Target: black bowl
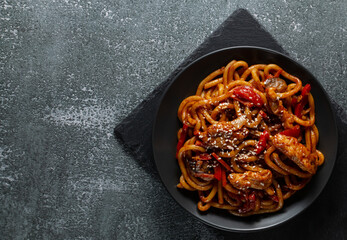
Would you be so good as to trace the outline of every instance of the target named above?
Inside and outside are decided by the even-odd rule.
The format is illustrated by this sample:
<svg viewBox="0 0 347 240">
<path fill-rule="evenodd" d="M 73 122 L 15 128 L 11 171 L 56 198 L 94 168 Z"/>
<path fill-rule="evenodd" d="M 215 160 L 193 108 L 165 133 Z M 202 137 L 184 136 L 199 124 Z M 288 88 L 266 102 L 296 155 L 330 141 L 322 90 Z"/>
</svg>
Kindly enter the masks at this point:
<svg viewBox="0 0 347 240">
<path fill-rule="evenodd" d="M 334 113 L 328 96 L 321 85 L 309 71 L 289 57 L 275 51 L 256 47 L 236 47 L 218 50 L 200 58 L 182 70 L 168 87 L 161 100 L 153 130 L 152 140 L 155 163 L 160 176 L 167 189 L 174 199 L 185 209 L 204 223 L 223 230 L 239 232 L 247 232 L 263 230 L 281 224 L 297 215 L 305 209 L 319 196 L 326 184 L 332 172 L 337 153 L 338 133 Z M 320 132 L 320 137 L 318 148 L 325 156 L 325 162 L 319 169 L 317 173 L 306 187 L 284 202 L 283 209 L 275 213 L 266 214 L 247 217 L 236 217 L 223 210 L 211 209 L 203 213 L 197 209 L 198 196 L 197 192 L 191 192 L 175 187 L 179 181 L 180 171 L 175 155 L 177 140 L 177 131 L 180 125 L 177 115 L 177 111 L 180 103 L 183 99 L 195 93 L 197 87 L 201 80 L 214 70 L 224 66 L 233 59 L 246 61 L 250 65 L 258 63 L 275 63 L 291 74 L 300 78 L 304 84 L 310 83 L 315 101 L 316 111 L 316 124 Z"/>
</svg>

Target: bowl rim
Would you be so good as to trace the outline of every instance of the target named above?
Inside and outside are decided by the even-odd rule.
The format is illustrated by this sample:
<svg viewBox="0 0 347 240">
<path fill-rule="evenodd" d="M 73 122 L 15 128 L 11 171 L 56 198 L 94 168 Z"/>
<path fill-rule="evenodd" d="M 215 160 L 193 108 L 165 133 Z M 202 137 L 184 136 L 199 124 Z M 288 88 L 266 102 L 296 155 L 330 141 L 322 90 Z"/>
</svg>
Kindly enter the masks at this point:
<svg viewBox="0 0 347 240">
<path fill-rule="evenodd" d="M 160 179 L 166 190 L 169 194 L 175 201 L 181 207 L 192 216 L 207 225 L 217 229 L 229 232 L 246 233 L 258 232 L 275 228 L 285 223 L 302 214 L 310 205 L 319 197 L 329 181 L 333 173 L 336 161 L 338 148 L 339 134 L 337 124 L 337 120 L 333 105 L 330 97 L 320 82 L 309 70 L 296 60 L 289 56 L 283 53 L 270 49 L 262 47 L 254 46 L 239 46 L 227 47 L 215 50 L 205 54 L 197 58 L 191 62 L 183 66 L 182 69 L 175 74 L 165 88 L 160 97 L 156 108 L 154 121 L 152 127 L 152 137 L 151 141 L 154 164 Z M 184 72 L 195 64 L 208 57 L 217 53 L 227 51 L 233 50 L 234 49 L 245 49 L 262 51 L 267 52 L 271 54 L 279 55 L 293 62 L 298 65 L 306 72 L 313 76 L 313 82 L 318 85 L 319 89 L 323 92 L 327 101 L 327 104 L 332 113 L 332 118 L 334 127 L 334 131 L 336 134 L 336 144 L 332 151 L 333 153 L 334 159 L 332 159 L 332 163 L 331 170 L 329 174 L 324 183 L 314 197 L 310 199 L 310 201 L 302 207 L 300 211 L 293 215 L 275 223 L 267 225 L 268 226 L 249 228 L 250 229 L 238 228 L 229 228 L 218 225 L 199 217 L 191 212 L 180 202 L 173 196 L 169 190 L 167 185 L 164 183 L 163 178 L 158 168 L 157 161 L 158 157 L 156 154 L 155 148 L 153 143 L 156 130 L 157 121 L 159 112 L 163 101 L 171 87 Z"/>
</svg>

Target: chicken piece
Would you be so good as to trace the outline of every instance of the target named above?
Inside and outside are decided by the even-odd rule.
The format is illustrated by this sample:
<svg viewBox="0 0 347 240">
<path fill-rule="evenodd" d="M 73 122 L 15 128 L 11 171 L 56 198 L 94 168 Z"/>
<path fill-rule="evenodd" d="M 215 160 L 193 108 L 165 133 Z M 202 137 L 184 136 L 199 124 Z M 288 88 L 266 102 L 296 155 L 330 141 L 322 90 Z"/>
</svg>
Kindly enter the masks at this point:
<svg viewBox="0 0 347 240">
<path fill-rule="evenodd" d="M 203 146 L 209 149 L 225 149 L 234 150 L 239 142 L 239 141 L 243 139 L 247 136 L 249 132 L 247 128 L 243 128 L 243 127 L 247 120 L 244 116 L 235 119 L 231 121 L 223 122 L 219 122 L 215 124 L 210 125 L 205 132 L 199 132 L 198 137 L 201 141 Z"/>
<path fill-rule="evenodd" d="M 244 189 L 250 188 L 262 190 L 267 188 L 271 185 L 272 181 L 272 174 L 270 170 L 265 169 L 257 172 L 249 171 L 247 171 L 243 173 L 233 173 L 229 174 L 228 179 L 231 184 L 236 188 L 242 190 L 246 190 Z"/>
<path fill-rule="evenodd" d="M 233 150 L 236 148 L 238 143 L 248 136 L 249 130 L 244 127 L 239 130 L 235 130 L 235 129 L 232 125 L 225 122 L 220 122 L 220 123 L 209 126 L 205 132 L 200 133 L 198 137 L 201 141 L 203 146 L 209 149 L 214 149 Z"/>
<path fill-rule="evenodd" d="M 194 177 L 198 177 L 206 181 L 210 181 L 210 180 L 214 179 L 214 175 L 212 174 L 211 173 L 213 169 L 213 165 L 211 164 L 209 160 L 196 160 L 193 158 L 191 159 L 187 159 L 187 165 L 190 172 Z"/>
<path fill-rule="evenodd" d="M 265 81 L 264 83 L 266 88 L 271 88 L 269 87 L 275 88 L 275 91 L 278 92 L 285 92 L 287 88 L 287 84 L 286 84 L 285 80 L 284 80 L 280 78 L 270 78 L 266 80 Z"/>
<path fill-rule="evenodd" d="M 273 137 L 272 142 L 273 146 L 284 154 L 296 164 L 303 170 L 313 174 L 316 172 L 317 166 L 316 162 L 317 154 L 313 153 L 310 152 L 303 144 L 299 143 L 297 139 L 294 137 L 284 135 L 280 134 L 277 134 Z"/>
</svg>

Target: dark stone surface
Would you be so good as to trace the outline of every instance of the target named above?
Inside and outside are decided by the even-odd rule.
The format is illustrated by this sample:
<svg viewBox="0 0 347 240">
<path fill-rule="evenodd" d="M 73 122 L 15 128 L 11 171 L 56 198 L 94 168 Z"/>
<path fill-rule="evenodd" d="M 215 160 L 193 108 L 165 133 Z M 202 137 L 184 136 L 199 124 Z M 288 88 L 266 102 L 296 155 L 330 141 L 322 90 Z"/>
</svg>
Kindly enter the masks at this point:
<svg viewBox="0 0 347 240">
<path fill-rule="evenodd" d="M 76 0 L 54 1 L 15 1 L 5 0 L 0 3 L 0 219 L 0 239 L 225 239 L 252 239 L 256 237 L 268 238 L 284 236 L 300 238 L 335 239 L 346 239 L 346 230 L 331 232 L 323 226 L 334 221 L 336 214 L 345 214 L 346 208 L 342 201 L 320 198 L 297 220 L 290 221 L 280 233 L 272 230 L 256 234 L 226 234 L 198 222 L 176 204 L 166 192 L 155 172 L 148 171 L 148 166 L 140 163 L 113 138 L 113 128 L 121 121 L 179 66 L 182 61 L 191 53 L 226 19 L 238 8 L 245 8 L 277 40 L 287 53 L 309 69 L 322 84 L 336 105 L 340 134 L 339 157 L 332 177 L 322 195 L 334 197 L 336 187 L 344 183 L 343 173 L 347 171 L 345 151 L 347 96 L 346 52 L 347 3 L 343 0 L 329 1 L 278 2 L 260 1 L 182 1 L 178 2 L 154 1 L 84 1 Z M 305 217 L 321 209 L 324 205 L 331 210 L 317 215 L 320 219 L 299 234 L 295 231 L 299 225 L 306 225 Z M 335 223 L 346 227 L 347 218 Z"/>
</svg>

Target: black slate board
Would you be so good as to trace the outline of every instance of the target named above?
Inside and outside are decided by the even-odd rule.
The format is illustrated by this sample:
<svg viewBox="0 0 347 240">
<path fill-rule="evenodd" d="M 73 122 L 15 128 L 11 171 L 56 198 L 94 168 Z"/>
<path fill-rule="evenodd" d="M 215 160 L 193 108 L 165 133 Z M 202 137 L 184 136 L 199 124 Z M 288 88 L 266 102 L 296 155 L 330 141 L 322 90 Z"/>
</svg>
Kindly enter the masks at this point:
<svg viewBox="0 0 347 240">
<path fill-rule="evenodd" d="M 227 47 L 240 46 L 255 46 L 267 48 L 286 54 L 286 52 L 266 30 L 244 9 L 239 9 L 223 22 L 220 27 L 209 36 L 181 65 L 140 104 L 120 123 L 115 127 L 114 132 L 117 139 L 122 143 L 125 148 L 139 163 L 144 169 L 153 175 L 157 175 L 153 162 L 152 143 L 151 137 L 153 124 L 155 119 L 155 115 L 161 96 L 168 85 L 183 68 L 195 60 L 204 55 L 213 51 Z M 247 234 L 245 239 L 251 239 L 256 236 L 259 239 L 279 238 L 286 239 L 291 239 L 294 237 L 297 239 L 311 238 L 322 239 L 342 239 L 347 236 L 347 204 L 347 185 L 342 184 L 344 181 L 344 171 L 347 171 L 347 161 L 342 161 L 346 154 L 346 147 L 345 140 L 347 137 L 347 125 L 346 121 L 347 117 L 343 109 L 333 101 L 333 105 L 336 113 L 339 132 L 339 140 L 338 155 L 333 174 L 325 189 L 318 199 L 305 211 L 297 217 L 283 225 L 272 230 L 266 231 L 261 234 Z M 236 234 L 230 233 L 222 233 L 228 236 L 236 236 Z"/>
<path fill-rule="evenodd" d="M 150 172 L 154 171 L 152 147 L 151 142 L 152 127 L 155 119 L 155 113 L 159 104 L 160 97 L 162 96 L 163 92 L 168 85 L 181 70 L 195 60 L 206 54 L 219 49 L 236 46 L 257 46 L 272 49 L 282 53 L 286 53 L 284 50 L 268 32 L 244 9 L 236 10 L 228 19 L 223 22 L 219 28 L 215 31 L 189 56 L 180 65 L 170 76 L 151 93 L 150 93 L 146 99 L 135 108 L 121 123 L 116 126 L 114 131 L 116 138 L 120 140 L 128 151 L 138 160 L 140 165 L 146 169 L 150 168 Z"/>
</svg>

